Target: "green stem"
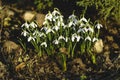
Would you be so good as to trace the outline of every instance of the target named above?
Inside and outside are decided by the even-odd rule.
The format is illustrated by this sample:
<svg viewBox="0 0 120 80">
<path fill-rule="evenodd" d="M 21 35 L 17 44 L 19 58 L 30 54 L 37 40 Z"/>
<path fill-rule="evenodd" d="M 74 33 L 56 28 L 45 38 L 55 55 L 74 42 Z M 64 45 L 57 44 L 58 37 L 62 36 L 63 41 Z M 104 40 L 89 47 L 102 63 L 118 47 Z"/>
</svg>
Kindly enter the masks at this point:
<svg viewBox="0 0 120 80">
<path fill-rule="evenodd" d="M 76 42 L 73 47 L 72 50 L 72 55 L 71 55 L 73 59 L 74 55 L 74 52 L 77 42 Z"/>
</svg>

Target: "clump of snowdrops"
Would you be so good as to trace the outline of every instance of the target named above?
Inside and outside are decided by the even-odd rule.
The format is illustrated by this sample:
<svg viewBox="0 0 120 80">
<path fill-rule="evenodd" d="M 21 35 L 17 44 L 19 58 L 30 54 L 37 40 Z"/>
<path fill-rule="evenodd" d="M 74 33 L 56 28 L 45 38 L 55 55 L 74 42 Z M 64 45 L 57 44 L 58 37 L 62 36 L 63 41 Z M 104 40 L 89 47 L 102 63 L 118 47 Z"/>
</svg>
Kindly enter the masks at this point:
<svg viewBox="0 0 120 80">
<path fill-rule="evenodd" d="M 65 71 L 67 70 L 66 61 L 69 58 L 73 58 L 77 56 L 87 54 L 91 59 L 93 63 L 96 63 L 95 56 L 95 55 L 92 51 L 93 44 L 98 40 L 100 29 L 102 26 L 102 25 L 96 22 L 93 24 L 94 23 L 90 22 L 90 19 L 86 19 L 84 16 L 79 19 L 74 13 L 68 17 L 68 18 L 65 22 L 63 16 L 58 9 L 55 8 L 53 12 L 48 12 L 48 14 L 46 14 L 44 23 L 42 28 L 38 29 L 38 25 L 34 22 L 29 23 L 27 22 L 25 23 L 21 26 L 22 30 L 22 35 L 27 38 L 27 41 L 33 45 L 36 51 L 40 57 L 45 53 L 49 55 L 55 55 L 59 56 L 60 60 L 61 60 L 61 64 L 63 68 L 64 72 Z"/>
</svg>

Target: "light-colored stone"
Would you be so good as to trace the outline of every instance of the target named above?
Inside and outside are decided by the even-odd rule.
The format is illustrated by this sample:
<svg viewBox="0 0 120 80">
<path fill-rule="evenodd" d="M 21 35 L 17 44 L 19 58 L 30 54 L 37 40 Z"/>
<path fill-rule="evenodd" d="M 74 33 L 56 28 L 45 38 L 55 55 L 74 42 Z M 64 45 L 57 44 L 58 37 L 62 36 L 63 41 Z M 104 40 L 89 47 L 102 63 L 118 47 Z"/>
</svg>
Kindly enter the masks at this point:
<svg viewBox="0 0 120 80">
<path fill-rule="evenodd" d="M 6 41 L 5 43 L 4 41 L 3 48 L 4 52 L 9 54 L 18 49 L 19 48 L 19 44 L 18 46 L 15 42 L 11 41 Z"/>
<path fill-rule="evenodd" d="M 26 21 L 30 22 L 31 21 L 35 18 L 35 12 L 30 11 L 26 11 L 23 15 L 23 19 Z"/>
<path fill-rule="evenodd" d="M 103 51 L 103 47 L 104 47 L 102 39 L 99 39 L 99 40 L 95 42 L 93 49 L 95 53 L 101 53 Z"/>
<path fill-rule="evenodd" d="M 45 17 L 45 14 L 41 14 L 39 13 L 37 14 L 36 15 L 36 23 L 40 26 L 38 27 L 42 27 Z"/>
<path fill-rule="evenodd" d="M 9 17 L 13 17 L 15 14 L 13 11 L 8 9 L 6 15 Z"/>
</svg>

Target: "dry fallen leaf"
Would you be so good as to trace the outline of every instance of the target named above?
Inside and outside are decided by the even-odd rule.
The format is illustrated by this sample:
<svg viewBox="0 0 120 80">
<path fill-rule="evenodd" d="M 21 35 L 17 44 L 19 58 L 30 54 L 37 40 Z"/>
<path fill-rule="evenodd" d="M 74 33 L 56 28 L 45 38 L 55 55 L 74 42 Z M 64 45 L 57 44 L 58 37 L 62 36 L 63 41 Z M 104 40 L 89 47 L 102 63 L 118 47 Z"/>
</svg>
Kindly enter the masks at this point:
<svg viewBox="0 0 120 80">
<path fill-rule="evenodd" d="M 19 64 L 15 67 L 15 69 L 16 71 L 20 71 L 21 70 L 26 66 L 24 62 L 23 62 Z"/>
</svg>

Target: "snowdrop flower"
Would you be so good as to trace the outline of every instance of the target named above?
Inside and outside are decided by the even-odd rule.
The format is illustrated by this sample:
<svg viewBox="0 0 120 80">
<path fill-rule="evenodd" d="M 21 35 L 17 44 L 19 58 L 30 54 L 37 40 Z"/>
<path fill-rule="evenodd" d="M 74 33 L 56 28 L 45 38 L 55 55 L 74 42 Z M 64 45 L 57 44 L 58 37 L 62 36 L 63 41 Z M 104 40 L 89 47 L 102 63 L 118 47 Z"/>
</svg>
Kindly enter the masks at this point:
<svg viewBox="0 0 120 80">
<path fill-rule="evenodd" d="M 51 33 L 49 32 L 55 33 L 53 29 L 49 28 L 48 28 L 46 32 L 46 34 Z"/>
<path fill-rule="evenodd" d="M 63 22 L 63 17 L 64 16 L 60 15 L 60 21 Z"/>
<path fill-rule="evenodd" d="M 86 25 L 84 23 L 80 23 L 80 26 L 78 27 L 82 27 Z"/>
<path fill-rule="evenodd" d="M 98 24 L 95 25 L 95 28 L 99 29 L 104 26 L 102 26 L 102 25 L 98 23 Z"/>
<path fill-rule="evenodd" d="M 41 33 L 39 31 L 35 30 L 36 31 L 32 34 L 35 36 L 39 35 Z"/>
<path fill-rule="evenodd" d="M 39 36 L 42 37 L 44 36 L 45 37 L 47 36 L 43 33 L 40 33 Z"/>
<path fill-rule="evenodd" d="M 35 40 L 31 35 L 28 39 L 28 42 L 32 41 L 31 40 L 35 41 Z"/>
<path fill-rule="evenodd" d="M 75 33 L 72 35 L 72 41 L 73 43 L 76 38 L 78 43 L 81 37 Z"/>
<path fill-rule="evenodd" d="M 66 36 L 65 41 L 68 42 L 68 37 L 67 38 Z"/>
<path fill-rule="evenodd" d="M 78 33 L 82 32 L 85 33 L 84 28 L 79 28 L 77 32 Z"/>
<path fill-rule="evenodd" d="M 86 18 L 84 17 L 80 19 L 80 22 L 86 22 L 87 23 L 88 22 Z"/>
<path fill-rule="evenodd" d="M 69 19 L 76 19 L 76 16 L 73 14 L 69 16 Z"/>
<path fill-rule="evenodd" d="M 57 39 L 52 42 L 55 44 L 59 44 L 59 39 L 58 41 Z"/>
<path fill-rule="evenodd" d="M 69 22 L 68 27 L 71 27 L 73 24 L 73 22 Z"/>
<path fill-rule="evenodd" d="M 26 22 L 20 27 L 22 27 L 26 26 L 24 27 L 29 28 L 29 24 Z"/>
<path fill-rule="evenodd" d="M 90 35 L 89 37 L 88 35 L 85 39 L 86 42 L 88 40 L 91 41 Z"/>
<path fill-rule="evenodd" d="M 38 26 L 33 22 L 32 22 L 28 25 L 31 26 L 32 28 L 36 28 Z"/>
<path fill-rule="evenodd" d="M 89 27 L 88 30 L 89 31 L 93 33 L 94 32 L 93 28 Z"/>
<path fill-rule="evenodd" d="M 88 32 L 89 31 L 93 33 L 95 31 L 90 27 L 86 28 L 86 27 L 82 29 L 86 32 Z"/>
<path fill-rule="evenodd" d="M 58 39 L 59 40 L 63 40 L 61 39 L 65 40 L 65 38 L 61 35 Z"/>
<path fill-rule="evenodd" d="M 57 24 L 59 27 L 61 23 L 60 22 L 59 20 L 57 23 Z"/>
<path fill-rule="evenodd" d="M 47 47 L 47 43 L 46 42 L 42 42 L 41 45 L 42 46 L 43 46 Z"/>
<path fill-rule="evenodd" d="M 69 26 L 75 25 L 74 26 L 78 23 L 78 21 L 75 15 L 73 13 L 70 17 L 69 15 L 69 19 L 70 21 Z"/>
<path fill-rule="evenodd" d="M 64 25 L 63 28 L 64 29 L 68 27 L 67 25 Z"/>
<path fill-rule="evenodd" d="M 88 32 L 88 29 L 85 27 L 83 28 L 84 32 Z"/>
<path fill-rule="evenodd" d="M 45 20 L 50 20 L 51 22 L 53 17 L 52 14 L 50 12 L 45 16 Z"/>
<path fill-rule="evenodd" d="M 42 30 L 47 31 L 48 28 L 46 27 L 42 27 L 41 30 L 42 32 Z"/>
<path fill-rule="evenodd" d="M 99 39 L 94 37 L 92 41 L 92 42 L 99 41 L 97 40 Z"/>
<path fill-rule="evenodd" d="M 28 35 L 26 34 L 30 34 L 25 30 L 20 34 L 23 35 L 25 37 Z"/>
<path fill-rule="evenodd" d="M 55 10 L 51 13 L 55 16 L 56 14 L 60 15 L 60 11 L 59 13 L 58 9 L 53 9 Z"/>
<path fill-rule="evenodd" d="M 59 26 L 55 26 L 51 29 L 55 29 L 57 31 L 60 29 Z"/>
</svg>

